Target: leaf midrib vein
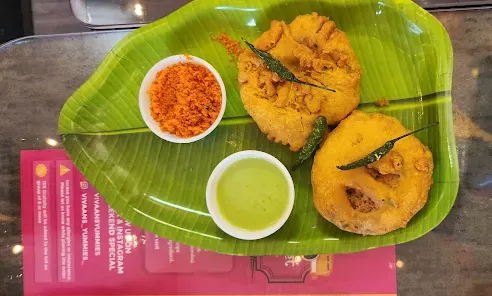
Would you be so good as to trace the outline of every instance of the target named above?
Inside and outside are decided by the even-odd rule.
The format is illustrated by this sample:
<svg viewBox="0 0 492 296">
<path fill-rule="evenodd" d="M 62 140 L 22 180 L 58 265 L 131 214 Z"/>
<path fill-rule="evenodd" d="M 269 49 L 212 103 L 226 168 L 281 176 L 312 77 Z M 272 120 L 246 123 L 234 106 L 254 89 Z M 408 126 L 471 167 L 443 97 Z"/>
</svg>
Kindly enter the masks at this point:
<svg viewBox="0 0 492 296">
<path fill-rule="evenodd" d="M 66 133 L 62 134 L 63 136 L 72 135 L 102 136 L 118 135 L 127 134 L 146 133 L 150 133 L 151 131 L 149 128 L 144 126 L 145 127 L 140 127 L 107 131 L 89 132 L 80 132 Z M 436 100 L 436 103 L 438 103 L 437 99 L 440 97 L 450 96 L 450 91 L 442 91 L 427 95 L 417 98 L 397 99 L 393 100 L 389 100 L 393 105 L 407 105 L 411 108 L 413 105 L 412 101 L 418 99 L 422 99 L 421 103 L 428 101 Z M 254 123 L 254 119 L 247 115 L 235 117 L 223 118 L 219 124 L 219 126 L 223 126 L 238 125 Z M 358 109 L 363 109 L 375 104 L 372 102 L 368 102 L 366 103 L 361 103 Z"/>
</svg>

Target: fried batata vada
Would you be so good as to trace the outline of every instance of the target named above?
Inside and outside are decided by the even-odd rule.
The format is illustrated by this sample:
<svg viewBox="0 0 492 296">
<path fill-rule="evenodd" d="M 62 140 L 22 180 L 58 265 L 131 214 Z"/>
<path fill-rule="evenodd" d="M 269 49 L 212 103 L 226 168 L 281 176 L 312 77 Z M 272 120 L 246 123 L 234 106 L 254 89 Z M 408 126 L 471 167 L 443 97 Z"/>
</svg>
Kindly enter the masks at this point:
<svg viewBox="0 0 492 296">
<path fill-rule="evenodd" d="M 283 81 L 278 75 L 269 70 L 263 62 L 250 49 L 246 50 L 240 55 L 238 66 L 241 99 L 246 109 L 258 125 L 261 131 L 267 135 L 270 140 L 290 146 L 290 150 L 297 151 L 302 148 L 313 129 L 314 122 L 318 116 L 324 116 L 329 124 L 337 124 L 357 107 L 360 101 L 360 87 L 361 67 L 345 33 L 337 29 L 334 22 L 313 12 L 312 14 L 299 16 L 289 25 L 282 21 L 273 21 L 270 29 L 262 34 L 254 44 L 257 49 L 267 51 L 282 62 L 299 80 L 325 86 L 337 91 L 333 92 L 305 85 Z"/>
<path fill-rule="evenodd" d="M 425 205 L 430 188 L 433 182 L 432 175 L 434 165 L 431 151 L 414 136 L 410 136 L 397 142 L 392 150 L 379 160 L 367 166 L 347 171 L 339 170 L 336 166 L 342 164 L 350 163 L 363 158 L 389 140 L 396 138 L 409 132 L 397 119 L 379 113 L 368 114 L 355 110 L 351 115 L 341 122 L 337 128 L 329 134 L 316 155 L 312 170 L 313 198 L 315 206 L 322 216 L 343 230 L 364 235 L 381 235 L 406 226 L 410 219 Z"/>
</svg>

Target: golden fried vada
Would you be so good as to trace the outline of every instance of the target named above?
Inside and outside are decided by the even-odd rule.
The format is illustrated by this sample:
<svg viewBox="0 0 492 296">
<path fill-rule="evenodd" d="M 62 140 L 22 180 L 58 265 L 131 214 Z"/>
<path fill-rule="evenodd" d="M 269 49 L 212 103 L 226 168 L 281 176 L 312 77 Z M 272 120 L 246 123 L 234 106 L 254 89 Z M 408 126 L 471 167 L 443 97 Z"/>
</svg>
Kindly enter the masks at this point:
<svg viewBox="0 0 492 296">
<path fill-rule="evenodd" d="M 270 29 L 262 34 L 254 44 L 257 49 L 267 51 L 282 62 L 299 80 L 319 85 L 323 85 L 337 91 L 332 92 L 309 86 L 285 81 L 268 69 L 261 59 L 248 49 L 240 55 L 238 64 L 240 91 L 242 101 L 246 110 L 270 140 L 290 146 L 291 151 L 300 151 L 313 129 L 314 121 L 319 116 L 324 116 L 330 124 L 336 124 L 357 108 L 360 101 L 360 79 L 362 70 L 346 34 L 335 27 L 335 23 L 326 17 L 313 14 L 299 16 L 289 25 L 282 21 L 273 21 Z"/>
<path fill-rule="evenodd" d="M 313 198 L 314 204 L 318 211 L 323 217 L 343 230 L 364 235 L 381 235 L 406 226 L 410 219 L 426 204 L 428 193 L 433 182 L 432 175 L 434 166 L 431 151 L 414 136 L 410 136 L 397 142 L 392 150 L 379 160 L 367 166 L 347 171 L 340 170 L 335 166 L 349 163 L 363 158 L 389 140 L 396 138 L 409 132 L 397 119 L 379 113 L 369 114 L 358 111 L 354 111 L 351 115 L 341 122 L 337 128 L 329 134 L 316 154 L 312 170 Z"/>
</svg>

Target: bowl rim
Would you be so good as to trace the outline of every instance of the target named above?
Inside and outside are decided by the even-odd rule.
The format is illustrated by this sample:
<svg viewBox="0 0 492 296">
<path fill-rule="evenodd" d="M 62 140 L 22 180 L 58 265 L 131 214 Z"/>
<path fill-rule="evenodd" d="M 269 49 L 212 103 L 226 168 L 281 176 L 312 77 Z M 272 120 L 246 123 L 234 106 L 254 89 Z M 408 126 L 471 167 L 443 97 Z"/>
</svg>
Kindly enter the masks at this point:
<svg viewBox="0 0 492 296">
<path fill-rule="evenodd" d="M 230 155 L 224 159 L 215 167 L 210 176 L 207 184 L 206 193 L 206 202 L 208 210 L 213 220 L 218 227 L 227 234 L 233 237 L 244 240 L 255 240 L 264 238 L 271 235 L 280 229 L 286 222 L 290 216 L 293 210 L 295 199 L 295 190 L 292 177 L 286 167 L 275 157 L 265 152 L 254 150 L 245 150 Z M 271 226 L 267 228 L 253 231 L 243 229 L 233 225 L 223 217 L 218 208 L 216 196 L 216 187 L 219 180 L 225 170 L 241 159 L 258 158 L 265 160 L 274 165 L 281 171 L 287 182 L 289 187 L 288 204 L 282 216 Z"/>
<path fill-rule="evenodd" d="M 149 129 L 160 138 L 173 143 L 191 143 L 201 140 L 214 131 L 222 119 L 226 108 L 226 89 L 223 81 L 219 73 L 211 64 L 200 58 L 195 56 L 184 54 L 180 54 L 167 57 L 159 61 L 147 72 L 140 86 L 139 93 L 139 107 L 142 118 Z M 150 113 L 150 98 L 147 92 L 159 71 L 163 70 L 178 63 L 192 63 L 204 66 L 210 71 L 211 71 L 220 86 L 222 99 L 220 112 L 212 125 L 202 133 L 196 136 L 187 138 L 182 138 L 168 132 L 162 131 L 158 122 L 154 119 Z"/>
</svg>

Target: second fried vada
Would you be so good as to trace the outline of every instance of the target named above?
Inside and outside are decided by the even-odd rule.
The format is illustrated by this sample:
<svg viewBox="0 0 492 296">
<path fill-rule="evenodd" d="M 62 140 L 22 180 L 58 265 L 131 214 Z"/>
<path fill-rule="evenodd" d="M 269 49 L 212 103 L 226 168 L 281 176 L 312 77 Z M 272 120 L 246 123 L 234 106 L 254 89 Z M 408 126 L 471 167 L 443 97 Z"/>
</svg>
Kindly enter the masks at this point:
<svg viewBox="0 0 492 296">
<path fill-rule="evenodd" d="M 313 198 L 315 206 L 321 215 L 341 229 L 347 231 L 365 235 L 378 235 L 387 233 L 406 226 L 409 221 L 426 203 L 432 181 L 433 163 L 432 152 L 414 136 L 410 136 L 397 142 L 392 150 L 378 161 L 367 166 L 347 171 L 341 171 L 335 166 L 349 163 L 364 157 L 386 142 L 409 132 L 397 119 L 379 113 L 368 114 L 355 110 L 351 115 L 341 122 L 337 128 L 328 136 L 316 154 L 312 170 Z"/>
</svg>

